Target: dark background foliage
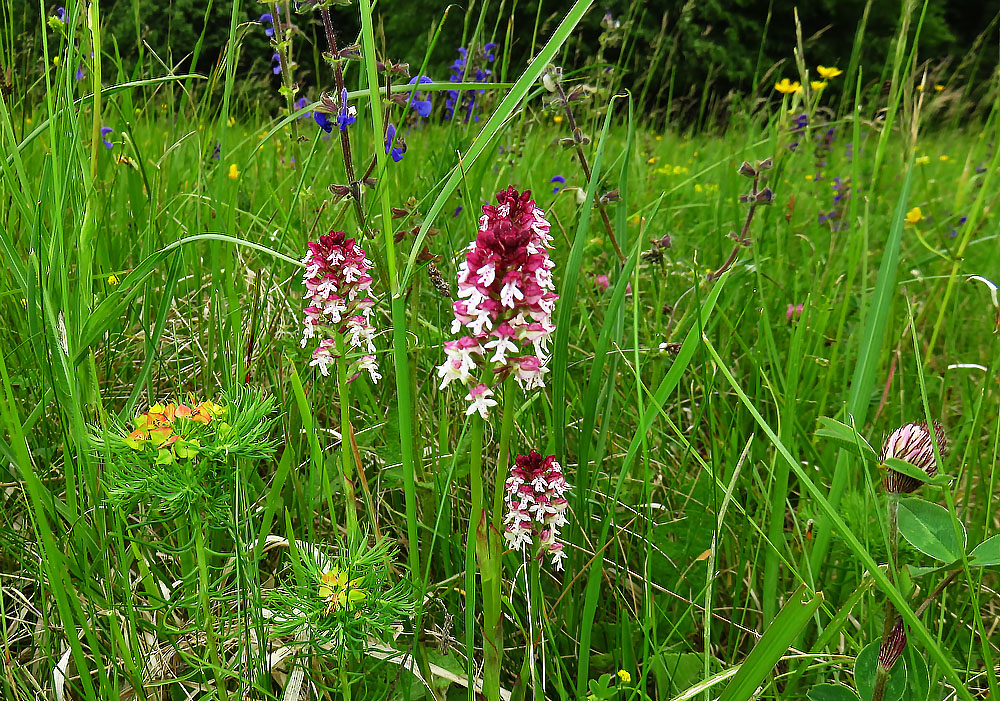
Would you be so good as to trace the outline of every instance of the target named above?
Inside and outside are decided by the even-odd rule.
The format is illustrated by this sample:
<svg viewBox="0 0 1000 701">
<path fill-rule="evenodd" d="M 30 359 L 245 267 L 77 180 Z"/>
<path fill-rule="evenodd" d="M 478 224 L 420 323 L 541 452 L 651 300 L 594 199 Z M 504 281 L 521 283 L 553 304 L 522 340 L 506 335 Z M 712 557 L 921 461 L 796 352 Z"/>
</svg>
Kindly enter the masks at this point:
<svg viewBox="0 0 1000 701">
<path fill-rule="evenodd" d="M 866 0 L 649 0 L 642 2 L 611 0 L 595 5 L 567 46 L 561 59 L 565 69 L 593 76 L 599 71 L 598 58 L 615 68 L 612 84 L 645 96 L 645 110 L 663 110 L 671 99 L 673 115 L 690 116 L 690 107 L 709 93 L 717 99 L 750 94 L 757 81 L 766 92 L 776 77 L 798 78 L 793 57 L 796 7 L 801 25 L 807 66 L 820 64 L 847 67 Z M 429 76 L 445 81 L 458 46 L 493 41 L 507 47 L 496 68 L 514 74 L 531 55 L 537 25 L 539 42 L 549 35 L 571 3 L 533 1 L 499 4 L 446 5 L 440 0 L 384 0 L 378 9 L 381 42 L 386 57 L 409 62 L 414 75 L 423 62 L 437 24 L 444 18 L 441 34 L 427 60 Z M 171 0 L 167 2 L 104 0 L 101 6 L 110 47 L 112 37 L 129 73 L 140 58 L 146 66 L 211 72 L 228 40 L 233 0 Z M 1000 1 L 930 0 L 926 8 L 917 58 L 931 69 L 931 82 L 984 78 L 997 53 L 996 22 Z M 253 23 L 269 7 L 263 3 L 240 2 L 242 94 L 249 100 L 271 100 L 276 110 L 280 102 L 273 90 L 279 80 L 270 72 L 271 49 L 262 27 Z M 866 85 L 881 82 L 898 24 L 900 0 L 871 1 L 860 60 Z M 35 2 L 17 2 L 7 9 L 5 36 L 13 37 L 15 73 L 37 71 L 40 33 L 43 29 Z M 296 79 L 303 88 L 326 88 L 328 73 L 318 65 L 326 43 L 317 17 L 308 11 L 291 14 L 303 40 L 296 43 Z M 340 44 L 354 41 L 359 28 L 356 6 L 333 9 Z M 623 24 L 601 51 L 602 19 L 608 13 Z"/>
</svg>

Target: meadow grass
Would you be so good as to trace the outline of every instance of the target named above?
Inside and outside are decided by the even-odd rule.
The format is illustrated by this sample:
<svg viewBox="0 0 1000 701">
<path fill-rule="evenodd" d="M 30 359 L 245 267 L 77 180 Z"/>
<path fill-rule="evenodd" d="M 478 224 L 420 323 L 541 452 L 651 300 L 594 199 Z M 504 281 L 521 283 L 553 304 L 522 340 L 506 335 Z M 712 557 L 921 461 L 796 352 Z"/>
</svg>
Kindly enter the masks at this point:
<svg viewBox="0 0 1000 701">
<path fill-rule="evenodd" d="M 883 699 L 996 698 L 1000 525 L 994 510 L 999 446 L 995 204 L 1000 112 L 994 85 L 980 108 L 966 110 L 964 85 L 928 83 L 915 61 L 921 8 L 903 8 L 887 96 L 857 66 L 856 55 L 827 88 L 780 95 L 762 66 L 759 95 L 767 98 L 710 130 L 658 125 L 642 119 L 646 101 L 663 97 L 655 82 L 635 96 L 617 89 L 616 71 L 575 64 L 566 43 L 590 3 L 577 2 L 549 35 L 535 34 L 533 60 L 510 66 L 503 58 L 511 27 L 485 28 L 486 7 L 466 16 L 468 47 L 500 37 L 498 71 L 477 95 L 477 120 L 441 119 L 445 81 L 422 85 L 436 105 L 429 120 L 385 99 L 376 8 L 361 0 L 360 61 L 347 61 L 343 79 L 357 119 L 347 130 L 353 162 L 345 166 L 341 133 L 325 134 L 289 90 L 272 109 L 238 99 L 240 80 L 230 53 L 209 75 L 174 75 L 150 61 L 127 73 L 89 5 L 90 25 L 69 3 L 66 24 L 48 32 L 41 76 L 31 92 L 2 100 L 4 230 L 0 231 L 0 516 L 3 698 L 469 698 L 872 699 L 886 621 L 901 616 L 909 638 Z M 452 339 L 454 281 L 485 204 L 509 186 L 528 189 L 551 223 L 553 273 L 558 296 L 546 387 L 523 392 L 509 380 L 488 419 L 466 415 L 465 388 L 439 388 L 444 343 Z M 301 345 L 306 243 L 340 229 L 355 237 L 373 262 L 375 348 L 381 379 L 349 381 L 343 359 L 330 377 Z M 569 484 L 564 570 L 501 545 L 504 477 L 518 454 L 556 455 Z M 900 502 L 899 545 L 877 450 L 887 434 L 908 421 L 942 421 L 951 446 L 933 445 L 944 477 Z M 158 403 L 216 401 L 212 420 L 156 455 L 169 465 L 138 465 L 124 438 Z M 407 151 L 397 163 L 383 143 L 387 122 L 405 132 Z M 799 42 L 795 75 L 803 84 L 816 75 Z M 656 54 L 665 74 L 683 69 L 683 56 Z M 327 187 L 375 181 L 339 199 Z M 230 47 L 259 25 L 230 25 Z M 704 97 L 698 125 L 721 123 Z M 587 97 L 567 104 L 558 97 L 585 85 Z M 93 49 L 83 81 L 71 69 Z M 404 79 L 393 78 L 393 93 L 409 95 Z"/>
</svg>

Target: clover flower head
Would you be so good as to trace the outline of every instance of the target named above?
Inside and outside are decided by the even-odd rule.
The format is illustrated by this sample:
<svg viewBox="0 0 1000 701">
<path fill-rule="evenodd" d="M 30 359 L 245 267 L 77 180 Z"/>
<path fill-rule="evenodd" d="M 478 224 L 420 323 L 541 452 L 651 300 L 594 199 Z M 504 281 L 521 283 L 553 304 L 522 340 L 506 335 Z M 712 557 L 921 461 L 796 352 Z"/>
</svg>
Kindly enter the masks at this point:
<svg viewBox="0 0 1000 701">
<path fill-rule="evenodd" d="M 926 422 L 912 422 L 893 431 L 883 444 L 880 455 L 882 463 L 889 458 L 900 459 L 918 468 L 932 478 L 937 474 L 938 468 L 934 455 L 931 432 Z M 891 494 L 902 494 L 914 492 L 922 484 L 919 480 L 889 468 L 884 479 L 886 490 Z M 937 444 L 942 456 L 946 454 L 948 442 L 943 426 L 938 422 L 934 422 L 933 427 Z"/>
<path fill-rule="evenodd" d="M 553 454 L 545 457 L 532 449 L 528 455 L 518 455 L 505 485 L 505 500 L 507 507 L 505 522 L 505 537 L 511 549 L 524 551 L 525 546 L 539 545 L 539 557 L 547 553 L 552 557 L 552 564 L 558 569 L 562 569 L 562 560 L 565 556 L 562 543 L 557 541 L 558 530 L 567 523 L 566 514 L 568 503 L 564 495 L 570 489 Z"/>
<path fill-rule="evenodd" d="M 458 300 L 453 303 L 452 333 L 467 332 L 457 340 L 445 344 L 447 359 L 438 369 L 442 389 L 455 380 L 469 386 L 477 383 L 475 367 L 488 363 L 499 380 L 511 376 L 526 391 L 545 386 L 543 377 L 548 371 L 548 344 L 555 328 L 552 319 L 556 298 L 551 271 L 554 265 L 548 253 L 550 225 L 541 209 L 530 198 L 530 191 L 519 192 L 510 187 L 497 195 L 498 205 L 484 205 L 476 239 L 469 246 L 458 272 Z M 481 414 L 491 405 L 481 390 L 469 393 L 468 400 L 474 402 Z"/>
<path fill-rule="evenodd" d="M 351 381 L 366 370 L 374 383 L 381 379 L 375 357 L 374 328 L 371 324 L 371 314 L 375 303 L 369 294 L 373 280 L 368 274 L 374 266 L 353 238 L 347 238 L 343 231 L 332 231 L 315 242 L 308 242 L 308 251 L 302 262 L 306 267 L 303 280 L 307 305 L 304 310 L 302 347 L 306 347 L 311 339 L 320 338 L 309 365 L 318 367 L 323 375 L 328 375 L 331 367 L 340 358 L 339 347 L 353 350 L 356 356 L 351 365 Z"/>
<path fill-rule="evenodd" d="M 414 91 L 409 99 L 409 103 L 420 117 L 425 118 L 429 117 L 433 106 L 429 92 L 425 92 L 423 100 L 418 97 L 419 93 Z M 429 76 L 421 75 L 413 78 L 407 84 L 412 85 L 427 83 L 432 83 L 433 81 Z"/>
</svg>

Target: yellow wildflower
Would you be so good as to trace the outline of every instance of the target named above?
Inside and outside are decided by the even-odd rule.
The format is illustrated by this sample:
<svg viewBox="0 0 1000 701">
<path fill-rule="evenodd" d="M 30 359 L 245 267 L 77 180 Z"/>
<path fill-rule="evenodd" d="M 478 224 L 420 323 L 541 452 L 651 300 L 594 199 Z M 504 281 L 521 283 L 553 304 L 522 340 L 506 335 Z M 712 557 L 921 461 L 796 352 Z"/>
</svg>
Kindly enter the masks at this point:
<svg viewBox="0 0 1000 701">
<path fill-rule="evenodd" d="M 336 567 L 322 574 L 319 589 L 319 595 L 327 604 L 326 615 L 341 610 L 349 611 L 351 608 L 367 598 L 367 594 L 361 586 L 363 582 L 361 578 L 349 579 L 348 572 L 342 572 Z"/>
<path fill-rule="evenodd" d="M 236 117 L 230 116 L 227 121 L 227 126 L 232 127 L 236 122 L 235 118 Z"/>
<path fill-rule="evenodd" d="M 915 207 L 907 212 L 905 219 L 907 225 L 915 225 L 921 221 L 922 221 L 923 217 L 920 207 Z"/>
<path fill-rule="evenodd" d="M 621 669 L 616 674 L 623 683 L 631 683 L 631 676 L 629 672 L 625 670 Z"/>
<path fill-rule="evenodd" d="M 919 84 L 916 86 L 916 90 L 919 92 L 923 92 L 924 88 L 923 84 Z"/>
<path fill-rule="evenodd" d="M 835 67 L 827 67 L 820 65 L 817 66 L 817 71 L 822 78 L 827 79 L 833 78 L 842 75 L 843 71 L 842 71 Z"/>
<path fill-rule="evenodd" d="M 233 180 L 239 179 L 240 172 L 236 164 L 234 163 L 230 165 L 228 173 L 228 177 Z"/>
<path fill-rule="evenodd" d="M 930 160 L 929 156 L 923 155 L 925 156 L 920 156 L 915 159 L 915 164 L 920 165 L 924 165 L 928 164 Z"/>
<path fill-rule="evenodd" d="M 702 193 L 704 189 L 701 184 L 695 184 L 694 188 L 697 193 Z"/>
<path fill-rule="evenodd" d="M 811 174 L 807 174 L 804 176 L 807 181 L 812 181 L 814 178 L 815 177 Z"/>
<path fill-rule="evenodd" d="M 827 81 L 811 81 L 810 84 L 811 87 L 814 92 L 819 92 L 823 90 L 828 85 Z"/>
<path fill-rule="evenodd" d="M 942 92 L 945 88 L 945 86 L 940 84 L 935 84 L 934 89 L 937 92 Z"/>
<path fill-rule="evenodd" d="M 119 285 L 120 281 L 119 277 L 113 273 L 107 278 L 107 282 L 109 286 L 115 287 Z"/>
<path fill-rule="evenodd" d="M 654 165 L 655 164 L 657 160 L 655 157 L 652 157 L 647 160 L 647 164 L 652 165 Z"/>
<path fill-rule="evenodd" d="M 775 90 L 783 94 L 787 94 L 798 93 L 802 91 L 802 85 L 797 81 L 790 81 L 786 78 L 782 78 L 775 86 Z"/>
<path fill-rule="evenodd" d="M 61 63 L 61 56 L 57 55 L 55 56 L 54 56 L 52 60 L 54 65 L 58 67 Z"/>
<path fill-rule="evenodd" d="M 561 124 L 564 118 L 560 115 L 555 115 L 553 118 L 553 122 L 556 124 Z"/>
<path fill-rule="evenodd" d="M 662 136 L 658 135 L 655 138 L 656 141 L 662 141 Z"/>
<path fill-rule="evenodd" d="M 945 154 L 943 154 L 939 156 L 939 159 L 941 162 L 945 162 L 949 160 L 949 157 Z"/>
</svg>

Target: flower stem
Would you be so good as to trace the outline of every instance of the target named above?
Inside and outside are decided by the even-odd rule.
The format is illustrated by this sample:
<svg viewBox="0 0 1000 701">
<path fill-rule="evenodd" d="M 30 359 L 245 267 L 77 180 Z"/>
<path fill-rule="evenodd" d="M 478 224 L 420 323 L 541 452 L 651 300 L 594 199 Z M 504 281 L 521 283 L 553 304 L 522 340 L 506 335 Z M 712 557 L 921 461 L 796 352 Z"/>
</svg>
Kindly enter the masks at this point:
<svg viewBox="0 0 1000 701">
<path fill-rule="evenodd" d="M 466 620 L 466 636 L 468 675 L 470 682 L 470 694 L 474 694 L 475 644 L 476 572 L 476 536 L 479 517 L 482 513 L 483 493 L 482 460 L 484 421 L 477 413 L 472 418 L 472 430 L 470 448 L 470 511 L 466 545 L 466 602 L 465 606 Z"/>
<path fill-rule="evenodd" d="M 510 454 L 510 441 L 513 425 L 514 403 L 511 390 L 511 384 L 507 383 L 502 394 L 503 412 L 500 436 L 499 453 L 493 499 L 492 517 L 488 523 L 481 524 L 477 540 L 477 549 L 484 544 L 487 550 L 485 557 L 480 553 L 484 607 L 484 693 L 488 699 L 499 698 L 500 675 L 504 651 L 501 590 L 502 580 L 502 546 L 501 525 L 504 489 Z"/>
<path fill-rule="evenodd" d="M 888 536 L 889 552 L 888 573 L 890 582 L 895 585 L 897 581 L 898 529 L 898 497 L 894 494 L 889 494 L 887 506 Z M 896 620 L 897 615 L 896 610 L 890 599 L 887 598 L 885 608 L 885 617 L 881 642 L 882 649 L 886 646 Z M 883 667 L 881 663 L 877 665 L 876 678 L 873 692 L 872 701 L 882 701 L 891 669 Z"/>
<path fill-rule="evenodd" d="M 337 349 L 340 356 L 337 360 L 338 385 L 340 408 L 341 454 L 342 476 L 346 502 L 345 506 L 347 527 L 347 533 L 349 546 L 353 546 L 357 543 L 358 529 L 357 503 L 353 480 L 354 474 L 353 452 L 350 443 L 352 433 L 350 423 L 350 391 L 347 378 L 347 367 L 346 350 L 343 335 L 337 334 Z"/>
</svg>

